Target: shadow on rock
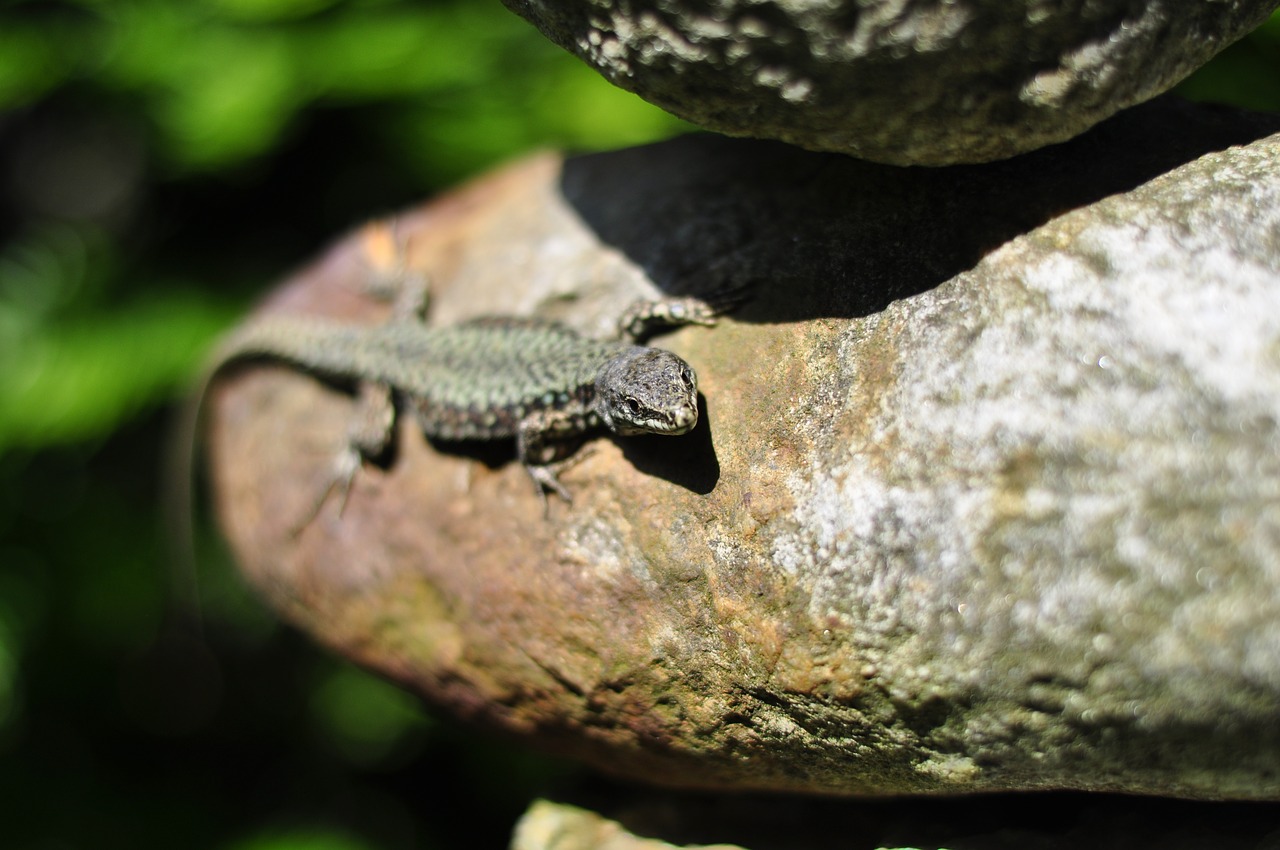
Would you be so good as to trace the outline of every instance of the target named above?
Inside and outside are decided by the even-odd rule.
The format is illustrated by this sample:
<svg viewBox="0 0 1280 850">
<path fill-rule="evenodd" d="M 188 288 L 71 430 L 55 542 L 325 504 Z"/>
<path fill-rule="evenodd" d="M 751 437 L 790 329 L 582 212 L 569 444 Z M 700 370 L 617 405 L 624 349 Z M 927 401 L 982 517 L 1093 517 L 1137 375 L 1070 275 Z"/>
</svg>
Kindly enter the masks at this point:
<svg viewBox="0 0 1280 850">
<path fill-rule="evenodd" d="M 697 134 L 643 147 L 575 157 L 565 162 L 559 185 L 564 197 L 603 242 L 623 252 L 668 294 L 709 296 L 746 286 L 754 290 L 751 301 L 733 314 L 740 321 L 786 322 L 823 317 L 858 317 L 878 312 L 893 301 L 924 292 L 974 266 L 986 253 L 1063 213 L 1135 187 L 1207 153 L 1250 142 L 1280 129 L 1280 117 L 1187 103 L 1166 96 L 1120 114 L 1074 140 L 1004 161 L 984 165 L 932 168 L 884 166 L 833 154 L 813 153 L 779 143 Z"/>
</svg>

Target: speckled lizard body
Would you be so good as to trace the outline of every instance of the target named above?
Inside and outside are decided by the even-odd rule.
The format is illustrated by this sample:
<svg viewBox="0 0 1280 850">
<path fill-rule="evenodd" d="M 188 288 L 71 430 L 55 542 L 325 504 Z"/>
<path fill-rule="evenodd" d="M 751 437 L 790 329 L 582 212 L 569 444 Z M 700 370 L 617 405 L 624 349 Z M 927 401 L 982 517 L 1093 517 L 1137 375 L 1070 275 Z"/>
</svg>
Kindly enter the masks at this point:
<svg viewBox="0 0 1280 850">
<path fill-rule="evenodd" d="M 183 526 L 190 522 L 191 468 L 200 411 L 210 384 L 226 366 L 248 359 L 275 359 L 323 377 L 356 383 L 359 401 L 342 450 L 335 459 L 330 482 L 317 499 L 312 517 L 335 487 L 343 504 L 362 462 L 383 453 L 394 432 L 397 409 L 413 417 L 426 436 L 448 440 L 515 440 L 517 455 L 533 479 L 540 498 L 550 489 L 568 501 L 571 496 L 557 478 L 557 468 L 576 440 L 599 428 L 618 434 L 684 434 L 698 421 L 696 374 L 686 362 L 669 352 L 636 344 L 657 327 L 690 324 L 712 325 L 719 310 L 700 299 L 688 298 L 638 303 L 621 318 L 617 341 L 587 339 L 557 323 L 541 319 L 501 317 L 475 319 L 449 327 L 431 328 L 423 322 L 429 293 L 426 280 L 406 270 L 404 249 L 393 221 L 371 223 L 364 239 L 370 258 L 370 289 L 392 289 L 398 298 L 390 320 L 380 325 L 356 325 L 305 317 L 271 316 L 255 319 L 230 333 L 211 355 L 179 436 L 175 479 L 186 479 L 174 504 Z M 724 308 L 737 300 L 729 293 L 719 303 Z"/>
<path fill-rule="evenodd" d="M 538 485 L 570 499 L 547 452 L 601 427 L 617 434 L 682 434 L 694 427 L 698 419 L 696 374 L 686 362 L 670 352 L 625 341 L 601 341 L 583 337 L 555 322 L 518 318 L 482 318 L 443 328 L 430 328 L 421 321 L 419 309 L 400 306 L 390 321 L 378 326 L 360 326 L 305 318 L 271 317 L 254 320 L 231 334 L 217 349 L 207 373 L 210 379 L 226 365 L 249 358 L 277 359 L 319 375 L 358 383 L 360 406 L 334 470 L 334 484 L 345 492 L 363 459 L 381 454 L 391 438 L 398 398 L 401 410 L 412 417 L 427 436 L 449 440 L 515 439 L 518 457 Z M 701 302 L 686 299 L 643 303 L 630 311 L 622 324 L 636 334 L 655 324 L 712 323 L 711 309 Z"/>
</svg>

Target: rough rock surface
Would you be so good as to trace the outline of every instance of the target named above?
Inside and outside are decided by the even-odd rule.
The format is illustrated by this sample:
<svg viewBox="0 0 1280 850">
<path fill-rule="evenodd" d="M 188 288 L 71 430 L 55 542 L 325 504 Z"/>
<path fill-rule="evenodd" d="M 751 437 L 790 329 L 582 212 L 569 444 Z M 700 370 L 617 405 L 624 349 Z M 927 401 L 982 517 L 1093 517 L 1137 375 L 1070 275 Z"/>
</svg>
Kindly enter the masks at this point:
<svg viewBox="0 0 1280 850">
<path fill-rule="evenodd" d="M 432 446 L 405 424 L 389 464 L 362 471 L 342 517 L 331 506 L 295 537 L 345 431 L 351 396 L 284 367 L 245 367 L 216 387 L 211 431 L 216 500 L 245 572 L 284 614 L 329 645 L 408 684 L 463 716 L 624 775 L 685 786 L 877 793 L 1066 788 L 1280 800 L 1280 204 L 1280 136 L 1208 154 L 1280 130 L 1280 120 L 1159 102 L 1128 112 L 1067 145 L 981 168 L 900 169 L 711 135 L 563 161 L 548 155 L 525 161 L 403 217 L 411 263 L 438 282 L 433 322 L 495 312 L 544 313 L 598 333 L 636 296 L 751 282 L 757 297 L 714 329 L 687 328 L 659 340 L 696 366 L 706 406 L 699 427 L 685 438 L 607 438 L 562 477 L 576 499 L 544 513 L 510 447 Z M 327 313 L 373 322 L 386 310 L 358 294 L 379 246 L 362 235 L 345 241 L 283 288 L 264 309 Z"/>
<path fill-rule="evenodd" d="M 1224 47 L 1261 23 L 1278 4 L 1273 0 L 1090 0 L 953 0 L 945 3 L 866 0 L 683 3 L 670 0 L 503 0 L 555 42 L 584 60 L 610 81 L 691 122 L 726 134 L 783 140 L 813 150 L 835 151 L 882 163 L 936 165 L 993 161 L 1071 138 L 1118 111 L 1166 91 Z"/>
</svg>

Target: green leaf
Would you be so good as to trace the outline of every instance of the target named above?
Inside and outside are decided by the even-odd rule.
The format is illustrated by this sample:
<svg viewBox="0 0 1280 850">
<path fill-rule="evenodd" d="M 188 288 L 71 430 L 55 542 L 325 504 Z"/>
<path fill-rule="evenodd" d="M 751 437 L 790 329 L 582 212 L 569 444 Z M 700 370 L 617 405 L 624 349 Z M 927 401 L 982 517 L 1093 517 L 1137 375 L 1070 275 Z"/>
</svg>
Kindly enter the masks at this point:
<svg viewBox="0 0 1280 850">
<path fill-rule="evenodd" d="M 427 722 L 416 699 L 400 689 L 353 666 L 344 665 L 333 670 L 313 693 L 311 713 L 321 734 L 351 761 L 366 764 L 382 760 L 411 733 L 424 727 Z"/>
</svg>

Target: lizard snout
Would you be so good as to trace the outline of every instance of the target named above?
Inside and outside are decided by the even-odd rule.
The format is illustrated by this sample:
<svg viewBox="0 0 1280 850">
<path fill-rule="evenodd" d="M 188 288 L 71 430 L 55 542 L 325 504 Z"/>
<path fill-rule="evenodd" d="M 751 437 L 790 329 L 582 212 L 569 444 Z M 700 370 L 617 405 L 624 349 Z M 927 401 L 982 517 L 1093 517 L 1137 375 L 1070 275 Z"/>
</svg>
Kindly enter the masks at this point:
<svg viewBox="0 0 1280 850">
<path fill-rule="evenodd" d="M 676 435 L 684 434 L 693 428 L 697 423 L 699 417 L 695 398 L 692 404 L 679 406 L 672 414 L 672 421 L 673 427 L 669 433 Z"/>
</svg>

